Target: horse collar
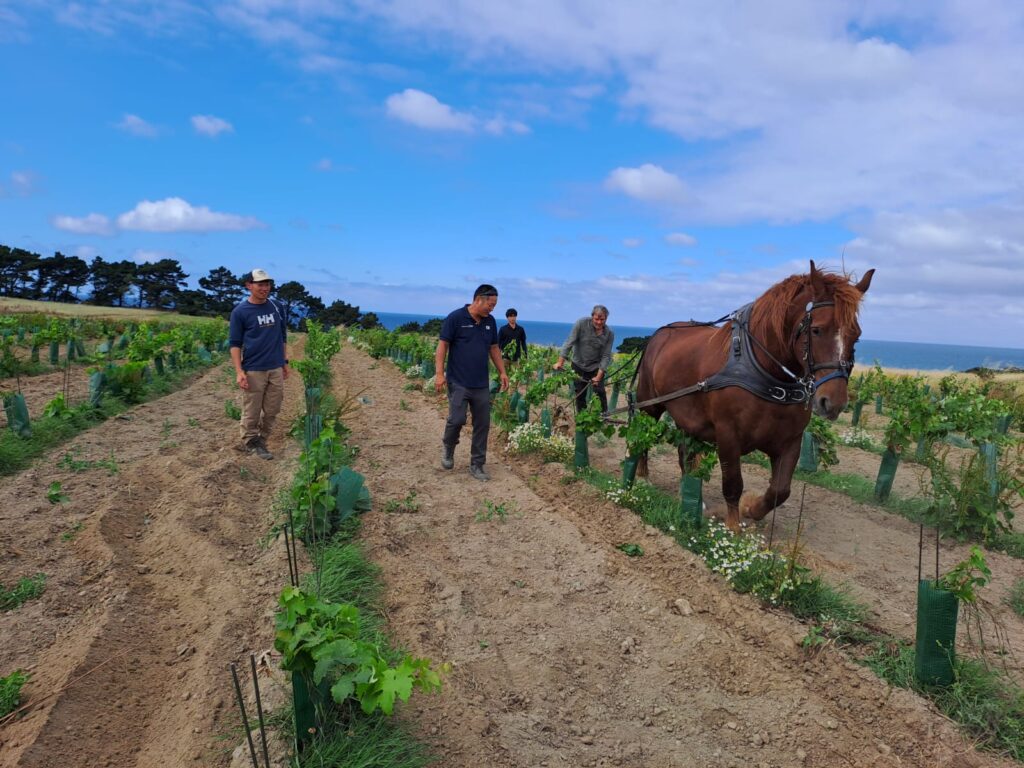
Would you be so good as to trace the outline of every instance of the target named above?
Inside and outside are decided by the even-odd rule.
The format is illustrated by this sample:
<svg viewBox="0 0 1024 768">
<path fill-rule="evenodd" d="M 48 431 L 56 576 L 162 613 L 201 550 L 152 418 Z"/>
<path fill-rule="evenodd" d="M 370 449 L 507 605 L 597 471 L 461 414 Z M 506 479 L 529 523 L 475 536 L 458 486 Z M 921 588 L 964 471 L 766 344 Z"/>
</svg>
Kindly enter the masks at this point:
<svg viewBox="0 0 1024 768">
<path fill-rule="evenodd" d="M 789 382 L 780 380 L 768 373 L 758 361 L 754 351 L 748 326 L 753 302 L 734 312 L 730 317 L 732 324 L 732 334 L 727 361 L 723 368 L 705 381 L 705 390 L 711 390 L 734 386 L 740 387 L 767 401 L 783 404 L 806 403 L 813 393 L 813 384 L 809 386 L 806 380 L 800 380 L 781 364 L 783 369 L 793 377 L 794 381 Z"/>
</svg>

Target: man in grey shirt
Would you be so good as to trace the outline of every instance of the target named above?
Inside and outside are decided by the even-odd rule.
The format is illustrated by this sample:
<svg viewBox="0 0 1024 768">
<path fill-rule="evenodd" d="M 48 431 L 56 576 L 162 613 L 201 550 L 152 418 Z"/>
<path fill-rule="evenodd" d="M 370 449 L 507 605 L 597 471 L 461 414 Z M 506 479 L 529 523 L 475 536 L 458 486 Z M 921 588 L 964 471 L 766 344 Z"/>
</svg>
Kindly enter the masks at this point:
<svg viewBox="0 0 1024 768">
<path fill-rule="evenodd" d="M 596 305 L 593 309 L 590 317 L 585 317 L 576 321 L 560 353 L 559 359 L 554 366 L 554 370 L 561 370 L 568 358 L 577 377 L 574 382 L 575 396 L 575 409 L 577 413 L 586 407 L 585 392 L 589 383 L 601 401 L 602 412 L 608 410 L 607 396 L 603 380 L 612 360 L 614 340 L 614 333 L 606 324 L 609 310 L 603 305 Z"/>
</svg>

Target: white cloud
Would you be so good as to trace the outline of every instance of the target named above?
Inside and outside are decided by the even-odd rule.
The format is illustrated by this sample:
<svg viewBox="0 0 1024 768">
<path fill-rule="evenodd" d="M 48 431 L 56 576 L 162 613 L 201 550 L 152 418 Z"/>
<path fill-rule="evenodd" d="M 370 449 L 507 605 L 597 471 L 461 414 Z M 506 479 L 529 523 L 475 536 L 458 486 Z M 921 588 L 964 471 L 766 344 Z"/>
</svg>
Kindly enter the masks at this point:
<svg viewBox="0 0 1024 768">
<path fill-rule="evenodd" d="M 108 216 L 97 213 L 90 213 L 83 217 L 75 217 L 63 215 L 55 216 L 52 221 L 53 226 L 58 229 L 78 234 L 101 235 L 111 235 L 114 231 Z"/>
<path fill-rule="evenodd" d="M 37 191 L 39 186 L 39 179 L 38 175 L 31 171 L 23 170 L 15 170 L 10 173 L 7 186 L 0 184 L 0 197 L 10 196 L 27 197 L 31 195 Z"/>
<path fill-rule="evenodd" d="M 211 115 L 195 115 L 191 117 L 191 122 L 194 129 L 199 134 L 211 137 L 215 137 L 222 133 L 230 133 L 235 132 L 232 124 L 221 118 Z"/>
<path fill-rule="evenodd" d="M 314 166 L 317 171 L 324 172 L 328 172 L 332 171 L 334 167 L 331 158 L 321 158 Z"/>
<path fill-rule="evenodd" d="M 329 55 L 318 53 L 313 53 L 302 57 L 299 62 L 300 68 L 307 72 L 314 73 L 330 73 L 339 71 L 349 66 L 345 60 Z"/>
<path fill-rule="evenodd" d="M 483 129 L 488 133 L 499 136 L 511 133 L 522 135 L 530 133 L 531 129 L 524 122 L 513 120 L 508 120 L 501 116 L 497 116 L 484 123 Z"/>
<path fill-rule="evenodd" d="M 422 91 L 410 88 L 402 92 L 389 96 L 386 101 L 386 109 L 389 116 L 424 129 L 446 131 L 473 132 L 475 124 L 474 118 L 469 114 L 457 112 L 431 95 Z"/>
<path fill-rule="evenodd" d="M 13 171 L 10 177 L 12 187 L 17 194 L 25 195 L 32 192 L 36 182 L 36 178 L 34 174 L 28 171 Z"/>
<path fill-rule="evenodd" d="M 643 245 L 644 241 L 642 238 L 634 237 L 624 238 L 622 241 L 623 246 L 629 248 L 637 248 Z"/>
<path fill-rule="evenodd" d="M 656 165 L 648 163 L 636 168 L 620 167 L 613 170 L 605 180 L 605 188 L 611 191 L 617 191 L 640 201 L 668 203 L 681 201 L 686 196 L 686 188 L 680 178 Z"/>
<path fill-rule="evenodd" d="M 136 249 L 132 255 L 132 260 L 138 264 L 153 263 L 160 261 L 167 258 L 176 258 L 177 254 L 173 251 L 148 249 Z"/>
<path fill-rule="evenodd" d="M 666 234 L 664 240 L 667 244 L 675 246 L 690 247 L 695 246 L 697 242 L 696 238 L 688 234 L 680 232 Z"/>
<path fill-rule="evenodd" d="M 121 214 L 117 219 L 118 226 L 122 229 L 155 232 L 173 232 L 240 231 L 266 227 L 257 218 L 226 213 L 215 212 L 204 206 L 195 207 L 181 198 L 173 197 L 158 201 L 143 200 L 131 211 Z"/>
<path fill-rule="evenodd" d="M 87 261 L 90 261 L 101 253 L 98 249 L 92 246 L 84 245 L 80 245 L 71 250 L 72 254 Z"/>
<path fill-rule="evenodd" d="M 156 137 L 160 130 L 154 125 L 136 115 L 126 113 L 119 122 L 114 126 L 127 133 L 138 136 L 150 138 Z"/>
</svg>

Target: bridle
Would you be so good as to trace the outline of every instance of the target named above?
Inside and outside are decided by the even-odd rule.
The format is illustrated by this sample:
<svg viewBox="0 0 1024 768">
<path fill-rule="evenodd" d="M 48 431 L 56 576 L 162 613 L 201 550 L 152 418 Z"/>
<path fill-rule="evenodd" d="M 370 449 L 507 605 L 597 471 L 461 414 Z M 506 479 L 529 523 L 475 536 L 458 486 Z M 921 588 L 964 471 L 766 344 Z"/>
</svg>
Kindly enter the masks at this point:
<svg viewBox="0 0 1024 768">
<path fill-rule="evenodd" d="M 794 340 L 804 333 L 804 349 L 803 360 L 806 372 L 805 377 L 799 380 L 808 388 L 809 398 L 818 387 L 833 379 L 840 378 L 849 379 L 854 363 L 854 359 L 847 360 L 843 359 L 820 363 L 814 363 L 811 347 L 811 334 L 812 312 L 821 307 L 835 306 L 835 301 L 809 301 L 806 306 L 804 317 L 794 333 Z M 814 373 L 822 370 L 834 371 L 820 379 L 814 380 Z"/>
<path fill-rule="evenodd" d="M 833 300 L 811 301 L 806 304 L 804 316 L 793 335 L 794 341 L 804 334 L 803 362 L 805 371 L 804 376 L 798 376 L 787 368 L 783 363 L 773 356 L 757 338 L 750 334 L 750 338 L 768 358 L 772 360 L 779 368 L 795 382 L 803 387 L 806 394 L 802 401 L 809 407 L 816 389 L 832 379 L 841 378 L 849 379 L 854 364 L 853 360 L 837 360 L 821 363 L 814 363 L 811 347 L 811 332 L 812 314 L 815 309 L 836 305 Z M 822 370 L 832 370 L 833 372 L 815 381 L 814 373 Z M 785 392 L 779 388 L 780 396 L 771 395 L 782 402 L 785 398 Z"/>
</svg>

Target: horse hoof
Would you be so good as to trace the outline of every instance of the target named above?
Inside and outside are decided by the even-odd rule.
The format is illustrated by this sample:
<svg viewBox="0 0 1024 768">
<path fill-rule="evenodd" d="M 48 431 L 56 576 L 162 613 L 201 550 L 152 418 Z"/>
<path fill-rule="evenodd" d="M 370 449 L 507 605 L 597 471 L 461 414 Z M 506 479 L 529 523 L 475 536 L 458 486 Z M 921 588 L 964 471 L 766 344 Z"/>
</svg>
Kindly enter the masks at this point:
<svg viewBox="0 0 1024 768">
<path fill-rule="evenodd" d="M 760 498 L 758 494 L 751 492 L 742 494 L 739 504 L 739 510 L 741 517 L 749 518 L 753 518 L 753 512 Z"/>
</svg>

